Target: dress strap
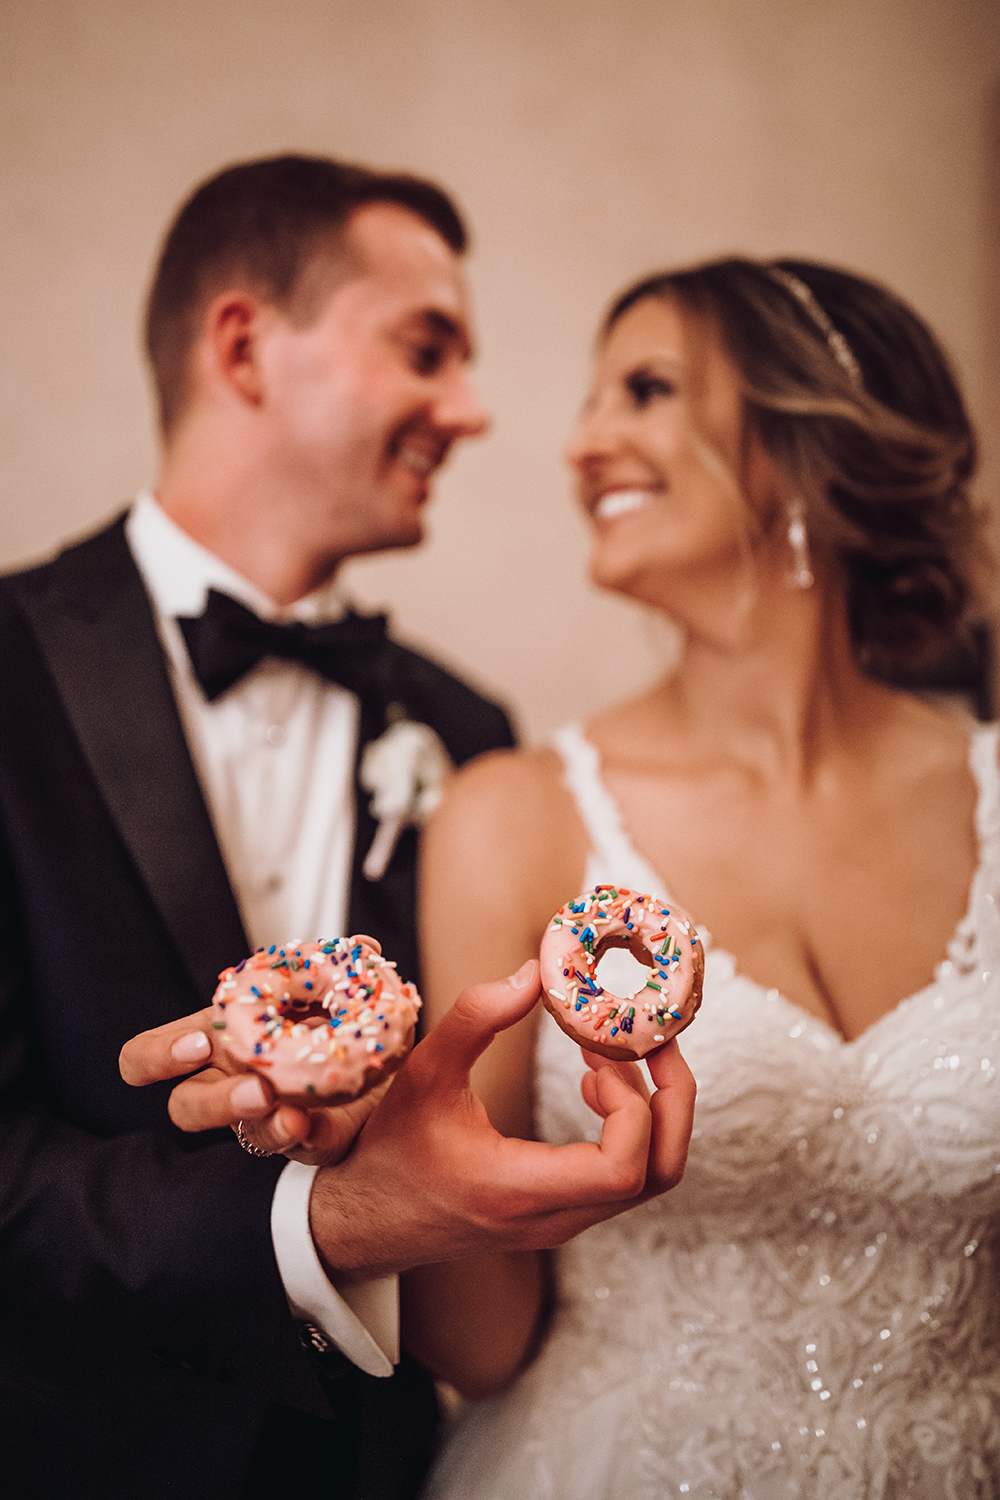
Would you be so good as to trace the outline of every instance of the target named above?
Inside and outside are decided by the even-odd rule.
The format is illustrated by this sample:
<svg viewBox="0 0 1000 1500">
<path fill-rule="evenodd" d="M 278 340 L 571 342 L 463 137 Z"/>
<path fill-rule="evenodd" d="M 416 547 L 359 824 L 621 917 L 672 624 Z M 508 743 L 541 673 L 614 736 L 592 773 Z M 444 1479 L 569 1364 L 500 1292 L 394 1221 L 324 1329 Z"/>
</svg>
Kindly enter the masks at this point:
<svg viewBox="0 0 1000 1500">
<path fill-rule="evenodd" d="M 984 895 L 992 902 L 1000 853 L 1000 772 L 997 761 L 1000 724 L 975 726 L 970 739 L 969 764 L 978 792 L 975 814 L 975 824 L 978 847 L 978 862 L 970 890 L 968 910 L 959 923 L 948 948 L 948 963 L 937 966 L 936 976 L 940 981 L 952 968 L 963 974 L 972 973 L 979 965 Z"/>
<path fill-rule="evenodd" d="M 626 833 L 618 806 L 601 779 L 599 753 L 585 737 L 578 722 L 561 726 L 551 737 L 551 742 L 563 761 L 565 784 L 573 796 L 580 819 L 587 833 L 594 859 L 601 869 L 617 873 L 616 878 L 623 883 L 630 881 L 636 889 L 659 890 L 662 883 L 643 856 L 637 851 Z"/>
<path fill-rule="evenodd" d="M 981 864 L 994 860 L 1000 855 L 1000 768 L 998 764 L 998 743 L 1000 739 L 1000 724 L 994 723 L 975 727 L 970 743 L 969 765 L 977 785 L 978 795 L 975 820 L 979 844 Z"/>
</svg>

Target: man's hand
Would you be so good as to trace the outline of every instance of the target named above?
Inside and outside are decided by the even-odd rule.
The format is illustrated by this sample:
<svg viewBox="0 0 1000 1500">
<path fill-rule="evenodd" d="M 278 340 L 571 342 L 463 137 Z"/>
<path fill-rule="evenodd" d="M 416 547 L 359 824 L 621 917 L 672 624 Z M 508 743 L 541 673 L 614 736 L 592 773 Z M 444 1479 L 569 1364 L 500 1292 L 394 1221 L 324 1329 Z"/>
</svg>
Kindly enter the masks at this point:
<svg viewBox="0 0 1000 1500">
<path fill-rule="evenodd" d="M 177 1086 L 170 1097 L 170 1117 L 185 1131 L 241 1122 L 257 1146 L 321 1167 L 313 1187 L 310 1213 L 314 1243 L 328 1273 L 366 1278 L 483 1252 L 553 1248 L 589 1226 L 676 1185 L 683 1173 L 693 1118 L 696 1084 L 673 1041 L 648 1060 L 657 1089 L 650 1100 L 637 1069 L 594 1058 L 582 1084 L 585 1101 L 604 1119 L 601 1142 L 559 1146 L 501 1137 L 469 1086 L 469 1069 L 497 1034 L 528 1014 L 539 996 L 539 968 L 533 960 L 508 980 L 468 988 L 388 1083 L 344 1109 L 307 1111 L 275 1105 L 268 1083 L 248 1075 L 229 1076 L 210 1066 Z M 211 1057 L 206 1011 L 133 1038 L 122 1051 L 121 1070 L 127 1082 L 139 1084 L 182 1075 Z"/>
<path fill-rule="evenodd" d="M 657 1091 L 650 1101 L 637 1069 L 603 1064 L 585 1076 L 584 1098 L 604 1119 L 601 1142 L 556 1146 L 499 1136 L 469 1086 L 469 1069 L 497 1033 L 525 1017 L 539 995 L 539 967 L 533 961 L 508 980 L 469 988 L 408 1059 L 343 1163 L 318 1173 L 311 1200 L 312 1235 L 328 1273 L 375 1275 L 484 1252 L 546 1248 L 561 1244 L 587 1227 L 674 1186 L 682 1177 L 693 1119 L 695 1083 L 675 1044 L 663 1048 L 652 1061 Z"/>
</svg>

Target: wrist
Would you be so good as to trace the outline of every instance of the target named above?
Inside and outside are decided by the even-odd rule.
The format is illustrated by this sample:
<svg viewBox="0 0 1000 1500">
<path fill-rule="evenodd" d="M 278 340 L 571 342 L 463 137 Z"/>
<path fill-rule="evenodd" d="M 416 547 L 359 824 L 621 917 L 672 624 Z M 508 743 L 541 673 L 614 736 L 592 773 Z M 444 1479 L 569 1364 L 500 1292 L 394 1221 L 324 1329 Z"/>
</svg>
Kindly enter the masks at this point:
<svg viewBox="0 0 1000 1500">
<path fill-rule="evenodd" d="M 367 1193 L 351 1181 L 349 1172 L 342 1164 L 320 1168 L 315 1174 L 309 1200 L 309 1226 L 315 1248 L 326 1276 L 337 1286 L 397 1273 L 400 1268 L 393 1253 L 398 1236 L 390 1230 L 376 1195 Z"/>
<path fill-rule="evenodd" d="M 441 1198 L 422 1193 L 415 1175 L 400 1179 L 389 1174 L 374 1186 L 367 1170 L 360 1182 L 354 1156 L 342 1163 L 321 1168 L 314 1177 L 309 1204 L 310 1233 L 325 1274 L 336 1285 L 400 1274 L 416 1266 L 440 1262 L 493 1248 L 493 1237 L 455 1213 Z"/>
</svg>

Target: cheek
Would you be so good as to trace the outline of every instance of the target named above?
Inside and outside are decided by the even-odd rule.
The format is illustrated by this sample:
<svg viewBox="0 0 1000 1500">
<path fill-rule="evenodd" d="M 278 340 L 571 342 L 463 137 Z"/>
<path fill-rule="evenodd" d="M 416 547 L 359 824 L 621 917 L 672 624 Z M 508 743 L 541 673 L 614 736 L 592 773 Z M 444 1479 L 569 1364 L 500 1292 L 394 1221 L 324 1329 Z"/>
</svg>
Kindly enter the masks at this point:
<svg viewBox="0 0 1000 1500">
<path fill-rule="evenodd" d="M 701 548 L 708 554 L 731 551 L 734 546 L 744 551 L 755 529 L 754 523 L 735 472 L 729 469 L 725 461 L 711 452 L 704 453 L 685 444 L 674 466 L 675 483 L 670 496 L 676 503 L 675 524 L 693 549 Z"/>
<path fill-rule="evenodd" d="M 712 484 L 690 484 L 682 492 L 669 492 L 647 511 L 594 534 L 589 573 L 596 584 L 649 599 L 658 582 L 672 586 L 695 580 L 700 588 L 714 575 L 726 576 L 745 567 L 749 544 L 745 512 Z"/>
<path fill-rule="evenodd" d="M 322 386 L 314 386 L 305 392 L 291 416 L 294 431 L 304 452 L 311 452 L 318 460 L 335 463 L 346 470 L 371 464 L 384 447 L 384 426 L 378 410 L 365 392 L 342 381 Z"/>
<path fill-rule="evenodd" d="M 318 339 L 314 341 L 303 339 L 280 351 L 282 358 L 275 374 L 277 392 L 289 430 L 314 439 L 323 432 L 347 434 L 355 427 L 363 425 L 369 390 L 376 389 L 367 361 L 348 362 Z"/>
</svg>

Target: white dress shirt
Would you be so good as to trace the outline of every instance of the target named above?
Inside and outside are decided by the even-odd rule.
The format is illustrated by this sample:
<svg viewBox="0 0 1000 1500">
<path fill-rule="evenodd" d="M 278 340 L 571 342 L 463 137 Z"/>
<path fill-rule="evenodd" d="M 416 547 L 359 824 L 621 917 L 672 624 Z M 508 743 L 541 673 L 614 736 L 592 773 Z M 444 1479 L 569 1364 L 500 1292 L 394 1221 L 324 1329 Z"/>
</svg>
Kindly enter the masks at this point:
<svg viewBox="0 0 1000 1500">
<path fill-rule="evenodd" d="M 207 700 L 195 676 L 176 617 L 203 614 L 209 587 L 226 593 L 268 620 L 326 621 L 343 615 L 345 603 L 331 583 L 283 610 L 177 526 L 146 491 L 138 497 L 126 524 L 127 540 L 151 598 L 183 727 L 245 928 L 252 946 L 326 939 L 344 934 L 354 832 L 354 773 L 358 719 L 357 697 L 299 664 L 268 657 L 216 701 Z M 398 1283 L 395 1277 L 345 1285 L 339 1293 L 325 1277 L 309 1232 L 308 1206 L 315 1169 L 290 1162 L 278 1180 L 272 1204 L 271 1229 L 277 1262 L 293 1315 L 318 1324 L 353 1363 L 372 1375 L 389 1375 L 398 1356 Z"/>
</svg>

